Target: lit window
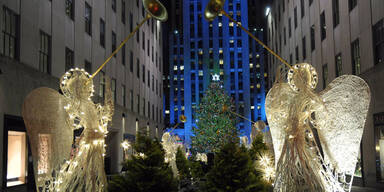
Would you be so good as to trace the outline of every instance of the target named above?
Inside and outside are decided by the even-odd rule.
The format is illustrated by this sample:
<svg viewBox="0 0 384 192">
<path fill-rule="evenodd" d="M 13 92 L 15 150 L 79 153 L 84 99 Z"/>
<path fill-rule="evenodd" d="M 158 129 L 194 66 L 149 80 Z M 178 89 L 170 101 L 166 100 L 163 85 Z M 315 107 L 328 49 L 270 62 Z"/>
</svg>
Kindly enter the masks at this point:
<svg viewBox="0 0 384 192">
<path fill-rule="evenodd" d="M 222 23 L 220 21 L 218 24 L 219 27 L 222 27 Z"/>
<path fill-rule="evenodd" d="M 174 71 L 178 70 L 178 68 L 175 64 L 174 69 Z"/>
<path fill-rule="evenodd" d="M 223 65 L 224 64 L 223 59 L 220 59 L 219 62 L 220 65 Z"/>
<path fill-rule="evenodd" d="M 251 109 L 254 109 L 256 107 L 252 106 L 251 105 Z"/>
<path fill-rule="evenodd" d="M 257 84 L 256 88 L 257 87 L 259 89 L 261 87 L 260 84 Z"/>
<path fill-rule="evenodd" d="M 201 70 L 199 70 L 199 76 L 203 76 L 203 71 Z"/>
<path fill-rule="evenodd" d="M 260 68 L 260 64 L 256 64 L 256 68 Z"/>
<path fill-rule="evenodd" d="M 253 68 L 253 64 L 251 62 L 250 64 L 250 68 Z"/>
<path fill-rule="evenodd" d="M 8 132 L 8 145 L 7 176 L 7 187 L 24 184 L 26 183 L 27 161 L 27 152 L 26 134 L 25 132 L 9 131 Z"/>
</svg>

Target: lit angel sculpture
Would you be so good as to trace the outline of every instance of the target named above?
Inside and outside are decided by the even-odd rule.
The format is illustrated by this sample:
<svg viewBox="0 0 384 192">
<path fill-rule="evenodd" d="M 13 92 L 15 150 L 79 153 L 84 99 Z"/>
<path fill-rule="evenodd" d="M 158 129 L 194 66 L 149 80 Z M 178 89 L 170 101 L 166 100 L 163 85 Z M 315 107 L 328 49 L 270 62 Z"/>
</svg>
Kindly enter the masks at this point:
<svg viewBox="0 0 384 192">
<path fill-rule="evenodd" d="M 276 174 L 274 190 L 286 192 L 295 191 L 350 191 L 357 160 L 359 149 L 370 100 L 370 91 L 368 86 L 361 78 L 351 75 L 341 76 L 332 81 L 326 89 L 319 93 L 314 92 L 317 82 L 317 73 L 311 65 L 304 63 L 295 65 L 287 74 L 288 83 L 277 82 L 269 92 L 266 99 L 266 112 L 272 136 L 276 162 Z M 352 176 L 351 179 L 347 179 L 347 175 Z"/>
<path fill-rule="evenodd" d="M 37 191 L 93 191 L 97 192 L 104 191 L 106 186 L 106 177 L 104 169 L 104 161 L 105 145 L 104 137 L 108 134 L 107 127 L 108 121 L 111 121 L 114 109 L 108 80 L 106 83 L 104 106 L 94 103 L 91 99 L 93 92 L 93 83 L 90 79 L 90 75 L 82 69 L 72 69 L 62 76 L 60 87 L 63 95 L 52 89 L 46 87 L 42 87 L 34 90 L 26 97 L 23 107 L 23 115 L 31 145 L 36 183 Z M 74 144 L 73 130 L 84 128 L 78 141 Z M 74 149 L 72 145 L 78 146 Z"/>
<path fill-rule="evenodd" d="M 175 136 L 171 135 L 170 132 L 164 132 L 163 135 L 161 141 L 162 139 L 161 145 L 162 143 L 163 148 L 165 151 L 165 161 L 166 163 L 170 163 L 174 176 L 177 176 L 178 174 L 178 170 L 176 164 L 176 154 L 179 147 L 181 147 L 177 142 Z"/>
</svg>

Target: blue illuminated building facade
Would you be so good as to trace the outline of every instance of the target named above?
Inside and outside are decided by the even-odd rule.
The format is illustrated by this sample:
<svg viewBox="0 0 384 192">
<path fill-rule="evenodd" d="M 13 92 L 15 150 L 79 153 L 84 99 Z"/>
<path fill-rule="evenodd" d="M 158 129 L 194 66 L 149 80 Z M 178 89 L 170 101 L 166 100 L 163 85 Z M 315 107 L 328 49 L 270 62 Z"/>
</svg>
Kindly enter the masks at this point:
<svg viewBox="0 0 384 192">
<path fill-rule="evenodd" d="M 226 91 L 231 97 L 235 105 L 236 112 L 249 119 L 256 120 L 265 120 L 264 103 L 265 97 L 263 55 L 261 47 L 249 39 L 248 35 L 225 17 L 220 16 L 211 22 L 207 22 L 204 17 L 204 10 L 209 0 L 185 0 L 183 1 L 174 1 L 171 7 L 174 11 L 176 15 L 171 15 L 171 26 L 169 29 L 169 73 L 166 80 L 168 84 L 167 90 L 169 90 L 164 113 L 166 121 L 170 121 L 169 128 L 178 123 L 180 114 L 187 116 L 187 122 L 179 126 L 173 133 L 177 134 L 186 144 L 190 144 L 190 137 L 192 134 L 192 128 L 196 126 L 196 110 L 205 90 L 212 80 L 212 75 L 219 75 Z M 240 22 L 244 27 L 248 28 L 248 12 L 247 1 L 233 0 L 227 0 L 225 4 L 224 9 L 236 20 Z M 250 135 L 252 126 L 250 122 L 242 119 L 238 119 L 238 127 L 241 135 Z M 253 32 L 262 38 L 262 33 Z"/>
<path fill-rule="evenodd" d="M 261 120 L 266 122 L 265 105 L 266 88 L 268 81 L 268 74 L 265 69 L 266 69 L 265 65 L 264 56 L 264 50 L 262 46 L 257 43 L 257 42 L 250 38 L 249 43 L 250 49 L 249 60 L 250 66 L 251 98 L 251 107 L 252 121 L 256 121 Z M 253 28 L 252 34 L 259 39 L 263 41 L 263 29 L 259 29 Z"/>
</svg>

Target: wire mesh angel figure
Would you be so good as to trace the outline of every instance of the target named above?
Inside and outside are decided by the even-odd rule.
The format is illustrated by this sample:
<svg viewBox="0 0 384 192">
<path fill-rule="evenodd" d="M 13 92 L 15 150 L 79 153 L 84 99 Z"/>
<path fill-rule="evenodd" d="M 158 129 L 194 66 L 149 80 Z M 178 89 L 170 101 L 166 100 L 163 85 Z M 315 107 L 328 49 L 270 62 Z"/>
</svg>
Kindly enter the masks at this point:
<svg viewBox="0 0 384 192">
<path fill-rule="evenodd" d="M 34 161 L 34 169 L 37 187 L 37 191 L 93 191 L 98 192 L 105 191 L 106 183 L 106 177 L 104 169 L 104 162 L 105 144 L 104 138 L 108 134 L 107 127 L 108 121 L 111 121 L 114 110 L 109 81 L 105 81 L 105 91 L 104 106 L 95 103 L 90 99 L 94 92 L 92 81 L 88 80 L 91 76 L 82 69 L 72 69 L 63 75 L 60 86 L 63 95 L 52 89 L 44 87 L 36 89 L 29 94 L 26 98 L 23 107 L 23 114 L 31 144 Z M 71 148 L 73 141 L 73 130 L 84 128 L 78 141 L 78 148 L 71 158 L 70 156 Z M 41 136 L 47 136 L 49 142 L 42 143 Z M 41 171 L 41 165 L 45 165 L 45 170 Z M 41 147 L 44 144 L 45 148 Z"/>
<path fill-rule="evenodd" d="M 277 82 L 269 92 L 266 99 L 266 112 L 272 136 L 276 162 L 276 175 L 274 187 L 274 191 L 288 192 L 293 191 L 350 191 L 361 139 L 370 99 L 370 93 L 368 85 L 361 78 L 351 75 L 346 75 L 339 77 L 332 81 L 326 89 L 319 93 L 313 92 L 317 84 L 317 73 L 311 65 L 305 63 L 295 65 L 287 74 L 288 83 Z M 352 176 L 349 181 L 347 175 Z"/>
</svg>

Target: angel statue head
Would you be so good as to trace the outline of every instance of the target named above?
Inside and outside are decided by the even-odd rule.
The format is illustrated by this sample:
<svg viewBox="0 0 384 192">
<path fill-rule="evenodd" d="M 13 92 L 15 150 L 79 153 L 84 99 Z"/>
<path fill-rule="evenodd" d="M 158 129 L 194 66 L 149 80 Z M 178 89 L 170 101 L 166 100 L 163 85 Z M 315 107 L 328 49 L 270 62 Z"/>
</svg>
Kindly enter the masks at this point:
<svg viewBox="0 0 384 192">
<path fill-rule="evenodd" d="M 297 64 L 293 66 L 293 68 L 288 71 L 287 77 L 288 83 L 293 90 L 298 91 L 305 89 L 305 88 L 314 89 L 316 88 L 318 81 L 317 73 L 315 69 L 310 64 L 306 63 L 300 63 L 302 64 Z"/>
<path fill-rule="evenodd" d="M 93 81 L 89 80 L 91 76 L 83 69 L 81 69 L 75 68 L 77 69 L 72 69 L 64 74 L 61 78 L 61 82 L 60 87 L 65 97 L 67 97 L 73 99 L 85 100 L 89 100 L 91 96 L 92 96 L 94 91 L 93 86 Z"/>
</svg>

